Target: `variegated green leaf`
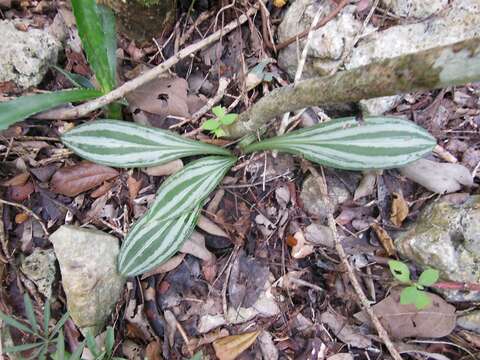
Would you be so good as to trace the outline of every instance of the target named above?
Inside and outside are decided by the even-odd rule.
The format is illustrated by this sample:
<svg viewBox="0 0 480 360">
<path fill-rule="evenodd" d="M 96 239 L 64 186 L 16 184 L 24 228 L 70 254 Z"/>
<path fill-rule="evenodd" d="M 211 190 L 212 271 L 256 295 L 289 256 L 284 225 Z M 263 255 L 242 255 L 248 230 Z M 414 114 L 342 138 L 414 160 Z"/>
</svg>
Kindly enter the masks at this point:
<svg viewBox="0 0 480 360">
<path fill-rule="evenodd" d="M 276 150 L 300 155 L 313 162 L 335 168 L 354 170 L 379 169 L 400 167 L 416 160 L 429 153 L 436 144 L 435 140 L 427 131 L 411 122 L 397 118 L 381 117 L 370 117 L 358 122 L 355 118 L 344 118 L 330 121 L 305 129 L 294 131 L 286 135 L 269 139 L 246 146 L 244 151 L 249 152 L 264 150 Z"/>
<path fill-rule="evenodd" d="M 168 220 L 161 220 L 149 218 L 148 214 L 145 216 L 136 224 L 123 243 L 119 257 L 119 272 L 126 276 L 135 276 L 148 271 L 166 261 L 176 253 L 184 242 L 191 234 L 196 224 L 201 206 L 198 206 L 179 217 Z"/>
<path fill-rule="evenodd" d="M 199 159 L 190 163 L 184 168 L 178 172 L 170 176 L 161 186 L 158 190 L 156 196 L 156 200 L 152 206 L 150 211 L 155 218 L 164 219 L 175 218 L 188 211 L 206 198 L 216 187 L 223 178 L 226 173 L 234 164 L 236 159 L 232 157 L 211 156 Z"/>
<path fill-rule="evenodd" d="M 212 156 L 200 159 L 189 164 L 180 171 L 171 176 L 162 184 L 157 193 L 155 202 L 127 236 L 122 246 L 119 257 L 119 271 L 126 276 L 138 275 L 166 261 L 176 252 L 191 233 L 196 223 L 197 217 L 204 200 L 217 186 L 225 174 L 235 162 L 235 158 L 231 157 Z"/>
<path fill-rule="evenodd" d="M 83 158 L 100 164 L 123 168 L 136 167 L 147 167 L 162 164 L 179 158 L 196 155 L 232 155 L 229 151 L 220 147 L 187 139 L 168 131 L 140 125 L 128 122 L 112 120 L 99 120 L 79 126 L 69 131 L 62 136 L 63 143 L 77 154 Z"/>
</svg>

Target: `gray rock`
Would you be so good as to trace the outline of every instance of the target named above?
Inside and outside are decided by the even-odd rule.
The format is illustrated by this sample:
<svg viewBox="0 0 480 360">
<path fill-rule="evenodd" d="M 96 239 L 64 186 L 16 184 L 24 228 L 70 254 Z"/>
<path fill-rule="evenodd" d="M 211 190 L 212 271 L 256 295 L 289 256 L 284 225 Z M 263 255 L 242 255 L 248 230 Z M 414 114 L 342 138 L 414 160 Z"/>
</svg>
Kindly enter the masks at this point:
<svg viewBox="0 0 480 360">
<path fill-rule="evenodd" d="M 317 218 L 323 222 L 325 221 L 328 213 L 328 209 L 322 198 L 321 192 L 317 180 L 312 176 L 310 176 L 304 181 L 300 195 L 301 201 L 302 199 L 304 209 L 308 214 Z M 330 211 L 334 212 L 338 209 L 339 205 L 350 199 L 351 195 L 349 191 L 342 181 L 336 177 L 331 175 L 326 175 L 326 179 L 328 188 L 328 193 L 331 207 Z"/>
<path fill-rule="evenodd" d="M 345 49 L 350 48 L 354 38 L 363 24 L 354 17 L 355 6 L 346 6 L 341 13 L 318 30 L 314 31 L 309 52 L 309 61 L 306 62 L 302 75 L 306 78 L 318 75 L 325 75 L 335 69 L 341 58 Z M 302 31 L 309 29 L 317 11 L 321 12 L 321 18 L 326 16 L 337 6 L 331 1 L 297 0 L 290 5 L 278 30 L 279 41 L 282 42 Z M 297 43 L 293 43 L 281 51 L 278 58 L 279 64 L 293 78 L 297 69 L 298 59 Z M 305 44 L 305 38 L 299 42 L 300 46 L 300 54 Z"/>
<path fill-rule="evenodd" d="M 56 269 L 55 264 L 56 258 L 53 249 L 44 250 L 36 248 L 31 255 L 23 259 L 21 266 L 22 272 L 31 280 L 35 283 L 39 292 L 47 298 L 51 298 L 52 292 L 52 285 L 55 279 Z"/>
<path fill-rule="evenodd" d="M 54 247 L 60 266 L 63 287 L 66 293 L 68 310 L 73 320 L 83 333 L 90 331 L 95 335 L 99 333 L 122 293 L 125 280 L 117 271 L 117 258 L 119 251 L 118 239 L 101 231 L 67 225 L 63 225 L 54 233 L 50 237 Z"/>
<path fill-rule="evenodd" d="M 473 331 L 479 333 L 480 333 L 480 312 L 478 309 L 477 311 L 473 311 L 469 313 L 458 317 L 457 320 L 457 325 L 467 330 Z"/>
<path fill-rule="evenodd" d="M 354 49 L 345 65 L 346 70 L 391 58 L 457 42 L 480 35 L 480 5 L 478 0 L 456 0 L 447 10 L 440 12 L 441 16 L 431 18 L 417 23 L 393 26 L 383 31 L 375 32 L 373 27 L 367 27 L 362 38 Z M 350 50 L 354 38 L 360 29 L 362 24 L 353 17 L 354 6 L 347 6 L 339 15 L 325 26 L 314 32 L 311 47 L 303 73 L 305 78 L 327 74 L 336 67 L 344 52 Z M 313 0 L 297 0 L 288 9 L 278 31 L 279 40 L 283 41 L 301 31 L 308 29 L 319 7 L 323 16 L 329 13 L 335 5 L 330 1 L 317 2 Z M 388 2 L 404 16 L 412 16 L 416 18 L 424 18 L 438 12 L 448 1 L 444 0 L 425 1 L 421 0 L 383 0 Z M 399 100 L 398 96 L 361 100 L 361 107 L 368 115 L 380 115 L 392 109 Z M 298 62 L 297 44 L 292 44 L 279 53 L 279 65 L 293 77 L 296 71 Z M 299 42 L 303 50 L 305 39 Z"/>
<path fill-rule="evenodd" d="M 2 39 L 0 42 L 0 64 L 0 82 L 13 81 L 19 88 L 27 88 L 38 85 L 41 82 L 49 67 L 57 63 L 58 54 L 62 47 L 61 43 L 47 31 L 36 29 L 30 29 L 26 32 L 15 29 L 14 21 L 4 20 L 0 22 L 0 32 Z"/>
<path fill-rule="evenodd" d="M 427 1 L 423 0 L 381 0 L 384 7 L 394 14 L 403 17 L 410 17 L 418 19 L 423 19 L 428 17 L 437 13 L 443 9 L 448 5 L 448 0 L 431 0 Z"/>
<path fill-rule="evenodd" d="M 454 2 L 445 16 L 437 18 L 437 17 L 421 22 L 403 25 L 393 26 L 383 31 L 372 33 L 361 40 L 353 50 L 349 63 L 345 64 L 347 69 L 353 69 L 361 66 L 406 54 L 414 53 L 431 48 L 450 44 L 467 39 L 476 37 L 480 35 L 480 7 L 472 7 L 473 0 L 460 0 Z"/>
<path fill-rule="evenodd" d="M 464 203 L 457 194 L 443 197 L 443 198 L 428 205 L 421 213 L 417 221 L 411 229 L 403 233 L 394 241 L 399 253 L 425 267 L 431 267 L 441 271 L 441 279 L 457 282 L 465 282 L 478 283 L 480 279 L 480 195 L 464 197 Z M 480 301 L 480 292 L 469 292 L 451 291 L 441 291 L 451 301 Z"/>
</svg>

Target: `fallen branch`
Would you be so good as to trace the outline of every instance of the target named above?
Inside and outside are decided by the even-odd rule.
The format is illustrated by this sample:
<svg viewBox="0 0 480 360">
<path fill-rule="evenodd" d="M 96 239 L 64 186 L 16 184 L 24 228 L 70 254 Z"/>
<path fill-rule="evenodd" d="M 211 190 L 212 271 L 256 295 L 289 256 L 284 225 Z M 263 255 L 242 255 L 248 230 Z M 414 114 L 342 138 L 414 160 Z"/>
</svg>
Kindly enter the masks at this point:
<svg viewBox="0 0 480 360">
<path fill-rule="evenodd" d="M 53 110 L 48 112 L 49 118 L 62 120 L 73 119 L 85 116 L 94 111 L 122 98 L 127 94 L 133 91 L 143 85 L 155 79 L 160 75 L 175 65 L 180 61 L 192 55 L 196 52 L 204 48 L 217 41 L 226 34 L 232 31 L 246 22 L 250 16 L 254 15 L 257 11 L 257 7 L 251 7 L 246 14 L 242 15 L 237 19 L 228 24 L 221 29 L 202 40 L 183 49 L 162 63 L 151 69 L 139 76 L 127 82 L 105 95 L 101 97 L 78 106 L 67 109 L 58 109 L 58 111 Z"/>
<path fill-rule="evenodd" d="M 411 54 L 400 56 L 364 66 L 347 71 L 343 71 L 330 76 L 313 78 L 301 81 L 297 84 L 278 88 L 263 97 L 248 110 L 240 115 L 237 121 L 224 129 L 228 137 L 237 138 L 253 133 L 264 125 L 270 120 L 287 112 L 313 106 L 323 106 L 329 104 L 352 102 L 372 98 L 416 91 L 440 88 L 472 82 L 480 79 L 480 36 L 468 40 Z"/>
<path fill-rule="evenodd" d="M 328 225 L 332 233 L 337 253 L 340 258 L 342 263 L 347 270 L 347 274 L 352 285 L 358 297 L 363 308 L 368 314 L 379 336 L 389 351 L 394 360 L 402 360 L 401 356 L 395 347 L 384 327 L 370 306 L 370 302 L 365 295 L 361 286 L 357 278 L 353 268 L 348 259 L 344 249 L 340 241 L 336 228 L 336 224 L 332 212 L 328 211 L 327 215 Z M 308 163 L 308 168 L 319 185 L 323 201 L 324 201 L 326 209 L 331 209 L 329 196 L 323 169 L 321 177 L 316 169 L 312 165 Z"/>
</svg>

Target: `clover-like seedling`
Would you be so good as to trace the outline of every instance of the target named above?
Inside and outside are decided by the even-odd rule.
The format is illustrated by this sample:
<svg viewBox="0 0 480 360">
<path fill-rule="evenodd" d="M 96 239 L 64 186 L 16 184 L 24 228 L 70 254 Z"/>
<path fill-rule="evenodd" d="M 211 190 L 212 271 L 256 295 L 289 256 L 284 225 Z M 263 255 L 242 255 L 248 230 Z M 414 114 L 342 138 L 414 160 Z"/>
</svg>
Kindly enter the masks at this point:
<svg viewBox="0 0 480 360">
<path fill-rule="evenodd" d="M 417 282 L 412 281 L 410 278 L 410 272 L 408 266 L 403 262 L 395 260 L 390 260 L 388 263 L 391 273 L 397 280 L 406 285 L 410 285 L 403 289 L 400 295 L 400 303 L 403 305 L 414 304 L 418 310 L 421 310 L 429 307 L 431 303 L 431 299 L 425 291 L 423 291 L 426 287 L 434 285 L 439 280 L 439 271 L 434 269 L 429 268 L 422 272 Z"/>
<path fill-rule="evenodd" d="M 221 127 L 225 125 L 231 125 L 237 119 L 238 115 L 233 113 L 229 114 L 226 113 L 226 109 L 221 106 L 212 107 L 212 111 L 216 117 L 216 118 L 205 121 L 202 126 L 202 129 L 209 131 L 217 137 L 221 137 L 226 135 L 224 131 Z"/>
</svg>

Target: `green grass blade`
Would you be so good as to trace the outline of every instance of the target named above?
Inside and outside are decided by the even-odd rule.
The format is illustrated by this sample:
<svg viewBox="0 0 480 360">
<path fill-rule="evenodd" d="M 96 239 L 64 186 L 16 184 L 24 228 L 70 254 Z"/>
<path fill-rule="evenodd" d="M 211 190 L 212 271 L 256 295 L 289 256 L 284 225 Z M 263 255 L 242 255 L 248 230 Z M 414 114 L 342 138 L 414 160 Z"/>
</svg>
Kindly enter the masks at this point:
<svg viewBox="0 0 480 360">
<path fill-rule="evenodd" d="M 27 318 L 31 326 L 32 331 L 38 336 L 40 337 L 38 324 L 35 316 L 34 311 L 33 305 L 31 299 L 26 292 L 24 295 L 24 302 Z"/>
<path fill-rule="evenodd" d="M 114 331 L 113 327 L 109 326 L 107 328 L 105 342 L 106 351 L 109 356 L 111 356 L 112 355 L 115 342 L 115 338 Z"/>
<path fill-rule="evenodd" d="M 36 335 L 35 334 L 30 328 L 16 320 L 12 317 L 7 315 L 0 311 L 0 319 L 4 321 L 7 325 L 14 327 L 21 331 L 34 335 Z"/>
<path fill-rule="evenodd" d="M 44 335 L 47 336 L 48 336 L 49 330 L 49 325 L 51 314 L 50 304 L 48 299 L 47 299 L 44 305 Z"/>
<path fill-rule="evenodd" d="M 80 37 L 89 63 L 103 92 L 108 92 L 114 88 L 116 84 L 116 64 L 115 53 L 116 47 L 115 24 L 113 14 L 109 9 L 100 5 L 97 5 L 96 0 L 72 0 L 72 5 Z"/>
<path fill-rule="evenodd" d="M 397 118 L 385 117 L 369 117 L 360 122 L 353 118 L 344 118 L 330 121 L 305 129 L 294 131 L 286 135 L 268 139 L 246 146 L 244 150 L 248 152 L 263 150 L 276 150 L 299 155 L 313 162 L 335 168 L 351 170 L 385 169 L 403 166 L 420 158 L 429 153 L 436 144 L 435 140 L 427 131 L 411 122 Z"/>
<path fill-rule="evenodd" d="M 88 100 L 101 96 L 99 91 L 91 89 L 74 89 L 36 95 L 27 96 L 23 96 L 7 102 L 0 103 L 0 130 L 6 129 L 11 125 L 39 112 L 45 111 L 63 104 Z"/>
<path fill-rule="evenodd" d="M 96 359 L 99 355 L 97 345 L 94 337 L 91 333 L 87 333 L 86 336 L 86 340 L 87 346 L 89 350 Z"/>
<path fill-rule="evenodd" d="M 53 65 L 52 67 L 66 77 L 72 84 L 74 86 L 81 89 L 95 89 L 94 85 L 90 82 L 90 80 L 83 76 L 78 74 L 69 72 L 56 65 Z"/>
<path fill-rule="evenodd" d="M 4 351 L 7 353 L 12 353 L 21 352 L 33 349 L 39 347 L 43 345 L 43 343 L 39 342 L 41 343 L 34 343 L 24 344 L 13 346 L 5 347 Z"/>
<path fill-rule="evenodd" d="M 61 330 L 56 340 L 56 351 L 55 355 L 56 359 L 54 360 L 64 360 L 65 356 L 65 342 L 63 330 Z"/>
<path fill-rule="evenodd" d="M 80 343 L 76 350 L 72 353 L 68 359 L 71 360 L 80 360 L 83 352 L 83 350 L 85 346 L 85 342 L 81 342 L 83 343 Z"/>
<path fill-rule="evenodd" d="M 168 131 L 144 126 L 129 122 L 113 120 L 98 120 L 93 122 L 76 127 L 62 135 L 62 142 L 79 156 L 93 162 L 109 166 L 125 168 L 154 166 L 184 157 L 198 155 L 232 155 L 229 151 L 220 147 L 188 139 Z"/>
<path fill-rule="evenodd" d="M 64 325 L 66 321 L 67 321 L 69 317 L 69 313 L 67 312 L 64 314 L 63 314 L 59 321 L 55 324 L 55 326 L 52 331 L 49 337 L 51 339 L 55 338 L 54 337 L 58 332 Z"/>
</svg>

